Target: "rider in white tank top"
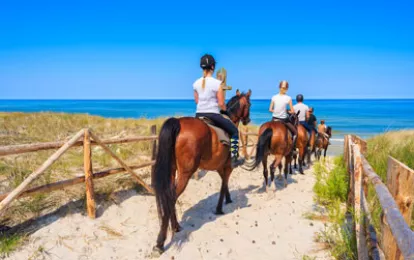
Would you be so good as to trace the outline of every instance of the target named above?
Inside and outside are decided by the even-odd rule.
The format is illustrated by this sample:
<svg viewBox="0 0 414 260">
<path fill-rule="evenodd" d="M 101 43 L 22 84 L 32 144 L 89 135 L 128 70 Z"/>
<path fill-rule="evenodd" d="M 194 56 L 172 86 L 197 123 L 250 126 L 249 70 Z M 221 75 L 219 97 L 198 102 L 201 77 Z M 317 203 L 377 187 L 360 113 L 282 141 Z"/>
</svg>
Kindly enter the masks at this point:
<svg viewBox="0 0 414 260">
<path fill-rule="evenodd" d="M 220 112 L 219 106 L 218 104 L 217 93 L 220 87 L 221 81 L 212 77 L 201 77 L 194 82 L 193 87 L 194 90 L 197 91 L 198 95 L 197 113 L 210 113 L 219 114 Z M 205 79 L 204 89 L 202 85 L 203 79 Z"/>
</svg>

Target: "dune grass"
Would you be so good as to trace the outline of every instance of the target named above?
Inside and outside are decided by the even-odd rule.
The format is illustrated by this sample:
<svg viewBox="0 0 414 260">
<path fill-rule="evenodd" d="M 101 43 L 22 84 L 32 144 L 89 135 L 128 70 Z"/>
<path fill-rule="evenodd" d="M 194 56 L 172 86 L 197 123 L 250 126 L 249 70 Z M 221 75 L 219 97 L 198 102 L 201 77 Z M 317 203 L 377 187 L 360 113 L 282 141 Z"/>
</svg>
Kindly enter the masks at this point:
<svg viewBox="0 0 414 260">
<path fill-rule="evenodd" d="M 324 206 L 327 211 L 327 217 L 329 224 L 325 225 L 325 229 L 318 234 L 317 241 L 323 243 L 329 248 L 332 255 L 335 259 L 357 259 L 356 250 L 356 242 L 355 238 L 347 227 L 346 216 L 346 209 L 345 204 L 347 199 L 347 195 L 349 183 L 349 178 L 342 156 L 334 158 L 333 168 L 329 169 L 323 162 L 316 162 L 314 165 L 314 170 L 316 181 L 313 189 L 314 191 L 314 198 L 317 203 Z"/>
<path fill-rule="evenodd" d="M 365 155 L 368 161 L 374 170 L 381 178 L 384 184 L 386 184 L 387 174 L 387 164 L 389 155 L 410 167 L 408 168 L 414 169 L 414 130 L 407 130 L 405 131 L 390 132 L 380 135 L 379 135 L 367 140 L 367 150 Z M 378 234 L 381 234 L 380 224 L 381 226 L 381 220 L 380 216 L 382 211 L 378 198 L 376 196 L 375 191 L 370 184 L 367 199 L 370 203 L 370 207 L 372 211 L 373 224 Z M 411 229 L 414 229 L 414 213 L 413 211 L 411 223 Z"/>
<path fill-rule="evenodd" d="M 84 114 L 49 113 L 0 113 L 0 146 L 43 142 L 62 141 L 67 140 L 81 129 L 87 127 L 92 129 L 96 135 L 102 139 L 118 137 L 139 136 L 150 136 L 150 127 L 156 124 L 158 133 L 166 118 L 150 119 L 112 119 Z M 58 191 L 22 198 L 14 201 L 0 220 L 0 226 L 14 226 L 30 219 L 45 215 L 72 201 L 83 201 L 85 197 L 85 185 L 79 184 Z M 48 150 L 0 157 L 0 194 L 11 191 L 21 183 L 25 178 L 42 164 L 55 150 Z M 83 147 L 73 147 L 67 152 L 44 173 L 30 185 L 32 187 L 67 179 L 83 174 Z M 96 194 L 110 202 L 112 193 L 124 189 L 134 189 L 138 191 L 143 191 L 128 174 L 118 174 L 94 181 L 94 187 Z M 109 145 L 110 149 L 114 152 L 129 165 L 149 161 L 152 151 L 152 142 L 135 142 L 134 143 L 116 144 Z M 92 146 L 92 162 L 94 172 L 119 166 L 113 159 L 98 146 Z M 0 252 L 6 253 L 17 245 L 18 237 L 4 238 L 0 237 Z M 150 167 L 139 170 L 141 177 L 146 178 L 149 184 Z M 257 132 L 257 126 L 248 126 L 248 132 Z"/>
<path fill-rule="evenodd" d="M 83 114 L 43 113 L 0 113 L 0 145 L 7 145 L 42 142 L 61 141 L 66 140 L 81 129 L 87 127 L 91 128 L 99 137 L 104 138 L 136 136 L 145 136 L 150 135 L 150 126 L 156 124 L 158 131 L 165 119 L 161 118 L 152 120 L 142 119 L 107 119 L 100 117 Z M 72 200 L 82 199 L 84 195 L 84 185 L 76 185 L 63 190 L 19 199 L 14 202 L 0 221 L 0 225 L 12 226 L 25 220 L 45 214 Z M 55 150 L 50 150 L 0 157 L 0 193 L 9 192 L 19 185 L 26 177 L 43 163 Z M 30 185 L 33 186 L 41 185 L 82 175 L 83 171 L 83 147 L 73 147 L 43 174 Z M 137 142 L 124 144 L 114 144 L 109 146 L 119 157 L 129 164 L 133 164 L 148 161 L 151 154 L 152 146 L 151 142 Z M 134 180 L 126 175 L 122 174 L 108 177 L 95 182 L 97 193 L 110 193 L 123 188 L 136 188 Z M 92 146 L 92 161 L 94 171 L 110 168 L 118 167 L 116 162 L 98 146 Z"/>
</svg>

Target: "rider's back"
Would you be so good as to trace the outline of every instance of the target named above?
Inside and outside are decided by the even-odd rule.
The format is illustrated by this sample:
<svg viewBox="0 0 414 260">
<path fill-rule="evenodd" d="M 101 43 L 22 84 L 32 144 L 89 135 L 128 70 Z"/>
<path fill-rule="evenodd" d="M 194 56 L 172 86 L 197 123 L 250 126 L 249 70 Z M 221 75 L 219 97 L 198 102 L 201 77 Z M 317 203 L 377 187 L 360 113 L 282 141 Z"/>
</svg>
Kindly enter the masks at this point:
<svg viewBox="0 0 414 260">
<path fill-rule="evenodd" d="M 288 115 L 286 111 L 286 108 L 289 103 L 289 102 L 291 99 L 288 95 L 282 94 L 277 94 L 272 97 L 272 101 L 274 106 L 273 109 L 273 117 L 283 119 L 288 117 Z"/>
<path fill-rule="evenodd" d="M 295 105 L 294 106 L 294 111 L 296 112 L 300 111 L 299 116 L 298 114 L 298 118 L 300 122 L 304 122 L 306 119 L 306 112 L 308 111 L 309 107 L 303 103 L 299 103 Z"/>
<path fill-rule="evenodd" d="M 216 79 L 212 77 L 204 77 L 206 78 L 201 77 L 194 82 L 193 87 L 196 92 L 197 90 L 199 100 L 197 106 L 197 113 L 212 113 L 219 114 L 219 107 L 217 97 L 217 93 L 221 85 L 221 81 Z M 203 79 L 205 80 L 204 87 L 203 86 Z"/>
</svg>

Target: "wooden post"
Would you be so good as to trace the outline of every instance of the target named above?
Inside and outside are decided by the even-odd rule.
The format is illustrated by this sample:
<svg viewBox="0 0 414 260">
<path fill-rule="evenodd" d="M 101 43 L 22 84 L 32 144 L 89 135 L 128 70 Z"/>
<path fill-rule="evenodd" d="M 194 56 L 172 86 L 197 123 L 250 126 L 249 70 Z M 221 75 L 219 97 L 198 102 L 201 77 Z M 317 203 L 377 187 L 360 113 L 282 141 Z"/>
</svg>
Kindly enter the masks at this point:
<svg viewBox="0 0 414 260">
<path fill-rule="evenodd" d="M 155 139 L 152 143 L 152 152 L 151 161 L 154 161 L 156 159 L 157 153 L 157 142 Z M 151 128 L 151 135 L 155 135 L 154 136 L 157 134 L 156 125 L 152 125 Z M 155 166 L 156 165 L 151 166 L 151 174 L 155 173 L 154 172 Z"/>
<path fill-rule="evenodd" d="M 354 165 L 354 169 L 353 173 L 354 177 L 354 199 L 353 197 L 354 205 L 354 211 L 355 235 L 357 243 L 358 260 L 368 260 L 368 254 L 366 245 L 366 241 L 362 224 L 361 203 L 362 181 L 362 160 L 359 147 L 357 144 L 353 144 Z"/>
<path fill-rule="evenodd" d="M 144 187 L 149 193 L 154 194 L 154 193 L 151 187 L 150 187 L 137 175 L 135 173 L 131 168 L 127 165 L 116 155 L 104 144 L 102 142 L 92 131 L 89 131 L 90 135 L 104 150 L 108 153 L 129 173 L 134 177 L 136 181 Z"/>
<path fill-rule="evenodd" d="M 16 188 L 2 201 L 0 203 L 0 217 L 4 212 L 5 208 L 17 197 L 21 194 L 30 183 L 39 176 L 46 170 L 64 153 L 84 134 L 84 130 L 82 129 L 67 142 L 44 162 L 37 170 L 32 173 Z"/>
<path fill-rule="evenodd" d="M 414 199 L 414 171 L 395 159 L 389 156 L 388 160 L 387 179 L 387 186 L 397 205 L 406 223 L 410 226 Z M 382 242 L 386 259 L 391 259 L 402 260 L 403 258 L 388 224 L 386 220 L 383 217 L 382 226 Z"/>
<path fill-rule="evenodd" d="M 86 198 L 87 212 L 89 217 L 93 219 L 97 218 L 96 217 L 96 207 L 94 190 L 93 177 L 93 172 L 91 158 L 92 157 L 90 137 L 89 133 L 89 129 L 85 129 L 84 132 L 84 171 L 85 175 L 86 193 Z"/>
</svg>

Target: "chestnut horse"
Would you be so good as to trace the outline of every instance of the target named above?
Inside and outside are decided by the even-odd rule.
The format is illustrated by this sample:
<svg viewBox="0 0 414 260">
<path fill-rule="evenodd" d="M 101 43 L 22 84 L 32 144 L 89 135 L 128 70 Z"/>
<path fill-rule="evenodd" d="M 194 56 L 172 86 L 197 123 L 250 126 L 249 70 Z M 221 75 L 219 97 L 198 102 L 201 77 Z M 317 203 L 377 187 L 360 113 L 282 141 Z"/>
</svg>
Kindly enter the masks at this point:
<svg viewBox="0 0 414 260">
<path fill-rule="evenodd" d="M 326 153 L 329 145 L 329 139 L 330 137 L 331 139 L 331 131 L 332 131 L 330 126 L 329 125 L 325 131 L 325 132 L 329 137 L 329 138 L 326 138 L 320 134 L 318 134 L 318 137 L 316 141 L 316 145 L 317 149 L 316 154 L 317 159 L 319 160 L 321 156 L 322 150 L 324 150 L 324 158 L 326 157 Z"/>
<path fill-rule="evenodd" d="M 299 172 L 304 175 L 303 168 L 305 157 L 309 152 L 308 149 L 308 132 L 304 126 L 300 124 L 299 124 L 297 128 L 298 133 L 296 149 L 297 147 L 299 151 L 299 157 L 295 151 L 293 154 L 294 167 L 295 169 L 297 167 L 296 160 L 298 156 Z M 310 158 L 308 155 L 308 164 L 310 164 Z"/>
<path fill-rule="evenodd" d="M 226 203 L 232 203 L 228 187 L 228 183 L 232 170 L 230 160 L 230 147 L 220 142 L 215 131 L 200 119 L 191 117 L 183 117 L 181 118 L 169 118 L 162 126 L 159 136 L 158 152 L 155 164 L 155 169 L 152 175 L 152 184 L 154 188 L 158 213 L 161 225 L 154 252 L 160 254 L 164 251 L 164 244 L 166 239 L 168 226 L 170 221 L 173 232 L 179 232 L 181 228 L 178 223 L 176 213 L 175 205 L 178 198 L 183 192 L 192 176 L 199 168 L 206 170 L 217 171 L 222 179 L 222 183 L 216 213 L 223 214 L 222 208 L 224 197 L 226 198 Z M 249 90 L 247 94 L 241 94 L 237 90 L 237 95 L 230 99 L 227 105 L 227 111 L 232 121 L 238 126 L 240 121 L 246 126 L 250 121 L 250 101 L 251 91 Z"/>
<path fill-rule="evenodd" d="M 313 153 L 316 159 L 316 134 L 315 130 L 312 129 L 309 141 L 309 152 L 307 154 L 307 160 L 309 165 L 311 162 L 311 154 Z"/>
<path fill-rule="evenodd" d="M 265 123 L 260 127 L 258 140 L 257 144 L 255 161 L 244 169 L 251 170 L 255 169 L 262 161 L 265 187 L 270 186 L 274 179 L 275 168 L 281 166 L 283 157 L 285 157 L 284 173 L 285 175 L 284 182 L 285 188 L 287 185 L 287 176 L 292 157 L 292 149 L 293 143 L 290 132 L 284 123 L 277 121 L 271 121 Z M 270 168 L 271 181 L 269 183 L 268 180 L 267 157 L 272 153 L 275 157 L 274 161 L 271 163 Z M 290 115 L 289 119 L 291 123 L 297 126 L 299 112 L 296 114 Z"/>
</svg>

